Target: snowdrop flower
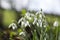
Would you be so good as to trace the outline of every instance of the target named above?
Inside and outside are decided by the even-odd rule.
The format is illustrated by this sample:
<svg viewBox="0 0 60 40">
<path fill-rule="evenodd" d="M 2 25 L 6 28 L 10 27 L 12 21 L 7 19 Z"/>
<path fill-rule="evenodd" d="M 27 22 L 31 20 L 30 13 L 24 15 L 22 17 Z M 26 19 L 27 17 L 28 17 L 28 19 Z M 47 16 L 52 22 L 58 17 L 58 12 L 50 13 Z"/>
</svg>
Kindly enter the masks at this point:
<svg viewBox="0 0 60 40">
<path fill-rule="evenodd" d="M 25 16 L 30 16 L 30 13 L 28 11 Z"/>
<path fill-rule="evenodd" d="M 40 27 L 42 27 L 42 21 L 40 24 Z"/>
<path fill-rule="evenodd" d="M 30 26 L 30 25 L 28 21 L 23 17 L 18 21 L 18 25 L 20 23 L 22 25 L 20 25 L 22 29 L 26 27 L 27 26 L 31 27 Z"/>
<path fill-rule="evenodd" d="M 25 26 L 30 26 L 29 22 L 27 21 L 22 21 L 21 26 L 27 27 Z"/>
<path fill-rule="evenodd" d="M 32 18 L 31 19 L 30 14 L 27 13 L 25 17 L 26 18 L 29 20 L 33 19 Z"/>
<path fill-rule="evenodd" d="M 33 23 L 33 25 L 37 22 L 37 18 L 35 16 Z"/>
<path fill-rule="evenodd" d="M 31 20 L 32 18 L 33 16 L 34 18 L 34 14 L 27 12 L 25 16 L 25 18 L 28 18 L 26 19 Z"/>
<path fill-rule="evenodd" d="M 34 16 L 34 14 L 32 13 L 27 12 L 25 16 Z"/>
<path fill-rule="evenodd" d="M 36 15 L 43 14 L 42 10 L 41 10 L 37 12 Z"/>
<path fill-rule="evenodd" d="M 42 18 L 42 15 L 40 13 L 39 17 Z"/>
<path fill-rule="evenodd" d="M 54 27 L 58 27 L 58 21 L 55 21 L 53 24 Z"/>
<path fill-rule="evenodd" d="M 46 26 L 47 25 L 44 25 L 44 29 Z"/>
<path fill-rule="evenodd" d="M 10 29 L 12 27 L 13 30 L 17 29 L 17 25 L 14 23 L 10 24 L 9 27 Z"/>
<path fill-rule="evenodd" d="M 20 19 L 19 18 L 18 25 L 21 21 L 25 20 L 23 17 Z"/>
<path fill-rule="evenodd" d="M 27 19 L 31 19 L 30 14 L 28 11 L 25 16 Z"/>
<path fill-rule="evenodd" d="M 21 24 L 22 27 L 26 24 L 22 21 Z"/>
<path fill-rule="evenodd" d="M 39 27 L 39 23 L 37 23 L 38 28 Z"/>
<path fill-rule="evenodd" d="M 30 27 L 28 20 L 27 22 L 26 20 L 25 27 L 28 26 Z"/>
<path fill-rule="evenodd" d="M 42 13 L 43 12 L 39 11 L 35 14 L 38 15 Z"/>
<path fill-rule="evenodd" d="M 40 27 L 42 27 L 42 22 L 40 18 L 38 21 Z"/>
<path fill-rule="evenodd" d="M 25 27 L 25 21 L 26 21 L 24 17 L 21 17 L 23 18 L 19 19 L 18 23 L 22 29 Z"/>
<path fill-rule="evenodd" d="M 44 13 L 41 11 L 39 11 L 35 14 L 39 16 L 39 18 L 45 17 Z"/>
<path fill-rule="evenodd" d="M 24 27 L 29 26 L 30 28 L 30 25 L 28 21 L 22 21 L 21 26 Z"/>
<path fill-rule="evenodd" d="M 20 32 L 19 35 L 22 36 L 26 36 L 25 33 L 26 32 Z"/>
</svg>

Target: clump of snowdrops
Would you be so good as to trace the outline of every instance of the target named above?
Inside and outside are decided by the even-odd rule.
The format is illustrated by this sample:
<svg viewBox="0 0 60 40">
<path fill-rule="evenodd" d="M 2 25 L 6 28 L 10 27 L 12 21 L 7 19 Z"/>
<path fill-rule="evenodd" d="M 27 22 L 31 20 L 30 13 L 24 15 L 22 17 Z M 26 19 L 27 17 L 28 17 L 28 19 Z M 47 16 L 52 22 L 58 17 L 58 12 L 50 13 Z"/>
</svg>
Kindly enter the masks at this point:
<svg viewBox="0 0 60 40">
<path fill-rule="evenodd" d="M 27 12 L 25 15 L 26 16 L 21 17 L 18 21 L 19 22 L 15 23 L 14 22 L 8 26 L 10 27 L 8 28 L 12 28 L 13 31 L 16 32 L 17 35 L 23 39 L 21 40 L 49 40 L 49 36 L 47 32 L 47 28 L 49 28 L 48 25 L 47 20 L 46 22 L 46 18 L 42 10 L 41 8 L 41 10 L 35 13 L 35 14 Z M 20 29 L 20 32 L 17 32 L 18 29 Z"/>
</svg>

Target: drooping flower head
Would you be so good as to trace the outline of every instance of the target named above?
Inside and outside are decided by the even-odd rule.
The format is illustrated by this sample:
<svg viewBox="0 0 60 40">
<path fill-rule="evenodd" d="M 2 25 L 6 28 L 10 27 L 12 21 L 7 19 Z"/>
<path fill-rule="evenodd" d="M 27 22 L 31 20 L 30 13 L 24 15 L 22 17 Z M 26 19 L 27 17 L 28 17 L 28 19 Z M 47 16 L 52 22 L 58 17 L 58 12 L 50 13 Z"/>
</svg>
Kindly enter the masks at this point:
<svg viewBox="0 0 60 40">
<path fill-rule="evenodd" d="M 30 25 L 28 21 L 23 17 L 20 19 L 19 18 L 18 24 L 20 24 L 21 28 L 25 28 L 27 26 L 31 27 L 30 26 Z"/>
<path fill-rule="evenodd" d="M 13 30 L 17 29 L 17 25 L 15 23 L 11 23 L 9 26 L 9 28 L 12 28 Z"/>
</svg>

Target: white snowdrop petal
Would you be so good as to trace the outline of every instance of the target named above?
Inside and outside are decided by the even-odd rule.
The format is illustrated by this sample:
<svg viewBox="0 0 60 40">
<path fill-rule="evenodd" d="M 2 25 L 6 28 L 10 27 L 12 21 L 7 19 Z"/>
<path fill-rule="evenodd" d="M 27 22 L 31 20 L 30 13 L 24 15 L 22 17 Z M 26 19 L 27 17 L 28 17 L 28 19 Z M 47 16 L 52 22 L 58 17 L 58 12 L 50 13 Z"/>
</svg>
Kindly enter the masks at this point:
<svg viewBox="0 0 60 40">
<path fill-rule="evenodd" d="M 21 35 L 25 36 L 25 32 L 20 32 L 19 35 Z"/>
<path fill-rule="evenodd" d="M 46 27 L 46 25 L 43 26 Z"/>
<path fill-rule="evenodd" d="M 26 28 L 27 24 L 27 22 L 25 25 Z"/>
<path fill-rule="evenodd" d="M 58 21 L 55 21 L 53 25 L 54 26 L 56 26 L 57 28 L 58 24 Z"/>
<path fill-rule="evenodd" d="M 30 20 L 33 18 L 29 17 L 29 21 Z"/>
<path fill-rule="evenodd" d="M 18 24 L 25 18 L 21 17 L 23 18 L 19 19 Z"/>
<path fill-rule="evenodd" d="M 47 40 L 45 37 L 44 40 Z"/>
<path fill-rule="evenodd" d="M 27 21 L 26 20 L 25 27 L 28 26 L 29 26 L 29 22 Z"/>
<path fill-rule="evenodd" d="M 40 27 L 42 27 L 42 21 L 40 24 Z"/>
<path fill-rule="evenodd" d="M 42 18 L 42 15 L 40 13 L 39 17 Z"/>
<path fill-rule="evenodd" d="M 22 20 L 21 26 L 25 25 L 24 24 L 24 22 Z"/>
<path fill-rule="evenodd" d="M 37 23 L 37 26 L 39 26 L 39 23 Z"/>
<path fill-rule="evenodd" d="M 13 31 L 15 28 L 16 27 L 12 27 Z"/>
<path fill-rule="evenodd" d="M 38 21 L 40 24 L 42 22 L 40 18 Z"/>
<path fill-rule="evenodd" d="M 9 28 L 13 25 L 11 23 L 8 28 Z"/>
<path fill-rule="evenodd" d="M 34 25 L 36 21 L 34 21 L 33 24 Z"/>
<path fill-rule="evenodd" d="M 33 24 L 37 23 L 36 22 L 36 20 L 34 20 Z"/>
</svg>

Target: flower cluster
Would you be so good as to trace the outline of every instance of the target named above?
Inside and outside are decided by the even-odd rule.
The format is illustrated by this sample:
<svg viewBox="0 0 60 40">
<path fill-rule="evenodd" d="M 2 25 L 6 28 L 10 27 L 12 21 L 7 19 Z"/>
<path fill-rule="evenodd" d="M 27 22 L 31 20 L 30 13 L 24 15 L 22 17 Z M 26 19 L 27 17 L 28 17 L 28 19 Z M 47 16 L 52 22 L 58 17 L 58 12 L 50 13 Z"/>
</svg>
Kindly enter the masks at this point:
<svg viewBox="0 0 60 40">
<path fill-rule="evenodd" d="M 42 32 L 44 27 L 45 28 L 47 26 L 47 22 L 46 21 L 44 13 L 42 12 L 42 10 L 35 13 L 34 15 L 33 13 L 29 13 L 28 11 L 25 15 L 26 15 L 18 20 L 17 25 L 16 25 L 16 23 L 13 23 L 9 25 L 9 28 L 12 27 L 13 30 L 14 30 L 18 28 L 18 26 L 17 25 L 19 25 L 20 28 L 21 28 L 23 31 L 19 33 L 19 35 L 24 35 L 24 36 L 27 36 L 25 35 L 26 33 L 25 31 L 27 31 L 27 32 L 29 35 L 32 35 L 32 33 L 29 33 L 32 32 L 30 29 L 30 28 L 33 28 L 31 27 L 31 24 L 35 27 L 36 24 L 36 29 L 33 29 L 33 31 L 36 30 L 37 31 L 37 28 L 42 28 L 42 31 L 40 29 L 38 33 L 41 31 Z M 28 32 L 28 29 L 30 32 Z M 44 35 L 41 33 L 42 35 Z M 30 28 L 29 28 L 30 27 Z M 26 29 L 27 28 L 27 29 Z M 34 32 L 33 32 L 34 33 Z"/>
</svg>

